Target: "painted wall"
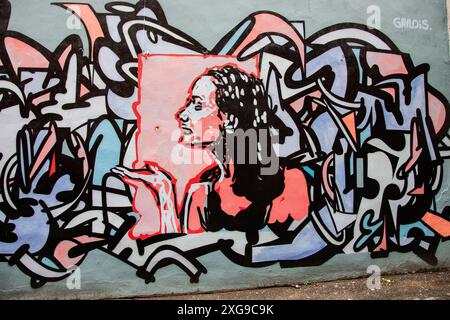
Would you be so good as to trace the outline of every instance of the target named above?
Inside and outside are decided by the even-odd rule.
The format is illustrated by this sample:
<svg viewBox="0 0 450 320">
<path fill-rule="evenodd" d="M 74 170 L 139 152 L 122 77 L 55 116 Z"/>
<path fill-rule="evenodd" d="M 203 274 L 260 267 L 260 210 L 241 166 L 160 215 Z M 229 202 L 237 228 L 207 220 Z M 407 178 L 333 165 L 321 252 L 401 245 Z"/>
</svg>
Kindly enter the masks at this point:
<svg viewBox="0 0 450 320">
<path fill-rule="evenodd" d="M 101 0 L 75 3 L 41 0 L 0 1 L 0 184 L 0 298 L 88 298 L 133 296 L 243 288 L 360 276 L 373 269 L 383 272 L 403 272 L 450 266 L 450 212 L 449 55 L 445 1 L 376 1 L 244 1 L 221 2 L 160 0 L 113 2 Z"/>
</svg>

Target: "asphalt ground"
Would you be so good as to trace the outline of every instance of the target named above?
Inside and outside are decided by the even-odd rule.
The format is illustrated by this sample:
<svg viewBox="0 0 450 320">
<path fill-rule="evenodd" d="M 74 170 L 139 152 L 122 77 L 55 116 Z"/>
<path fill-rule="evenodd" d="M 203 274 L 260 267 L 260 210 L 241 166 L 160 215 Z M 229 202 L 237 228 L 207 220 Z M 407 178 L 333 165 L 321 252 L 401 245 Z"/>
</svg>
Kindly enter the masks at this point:
<svg viewBox="0 0 450 320">
<path fill-rule="evenodd" d="M 450 270 L 442 270 L 444 271 L 395 275 L 381 276 L 379 289 L 368 289 L 368 278 L 353 279 L 314 283 L 300 283 L 289 286 L 246 290 L 197 294 L 164 296 L 145 298 L 141 299 L 148 300 L 450 300 Z M 376 283 L 370 280 L 369 283 Z"/>
</svg>

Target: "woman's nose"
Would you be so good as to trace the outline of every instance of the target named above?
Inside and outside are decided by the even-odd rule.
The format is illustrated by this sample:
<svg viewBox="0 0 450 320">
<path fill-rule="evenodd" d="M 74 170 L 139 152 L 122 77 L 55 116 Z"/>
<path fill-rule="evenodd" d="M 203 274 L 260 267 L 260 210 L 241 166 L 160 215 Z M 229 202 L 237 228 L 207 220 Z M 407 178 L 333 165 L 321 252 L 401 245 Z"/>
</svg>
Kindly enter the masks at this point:
<svg viewBox="0 0 450 320">
<path fill-rule="evenodd" d="M 178 112 L 177 117 L 183 122 L 188 122 L 189 118 L 189 112 L 187 111 L 187 107 L 184 107 Z"/>
</svg>

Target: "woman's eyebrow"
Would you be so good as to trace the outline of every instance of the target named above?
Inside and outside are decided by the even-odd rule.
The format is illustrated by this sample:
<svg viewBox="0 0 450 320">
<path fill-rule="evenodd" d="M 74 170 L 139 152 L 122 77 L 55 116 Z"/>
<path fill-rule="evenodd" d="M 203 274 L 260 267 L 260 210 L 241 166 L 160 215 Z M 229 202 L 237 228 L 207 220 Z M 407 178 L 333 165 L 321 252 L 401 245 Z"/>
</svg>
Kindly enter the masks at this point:
<svg viewBox="0 0 450 320">
<path fill-rule="evenodd" d="M 194 96 L 196 95 L 192 96 L 192 100 L 201 100 L 203 99 L 199 96 Z"/>
</svg>

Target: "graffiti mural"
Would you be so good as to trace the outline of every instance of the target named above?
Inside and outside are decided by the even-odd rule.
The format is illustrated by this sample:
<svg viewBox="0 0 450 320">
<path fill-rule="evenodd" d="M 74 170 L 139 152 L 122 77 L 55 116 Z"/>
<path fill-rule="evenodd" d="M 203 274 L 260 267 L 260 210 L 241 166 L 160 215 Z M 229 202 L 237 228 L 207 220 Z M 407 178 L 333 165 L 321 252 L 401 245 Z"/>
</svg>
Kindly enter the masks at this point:
<svg viewBox="0 0 450 320">
<path fill-rule="evenodd" d="M 9 29 L 8 22 L 14 8 L 9 1 L 2 0 L 0 14 L 0 123 L 2 127 L 0 153 L 0 258 L 29 276 L 33 288 L 68 277 L 92 250 L 101 250 L 136 269 L 136 275 L 148 283 L 154 281 L 156 271 L 173 264 L 181 268 L 194 283 L 209 269 L 198 258 L 217 251 L 240 266 L 255 267 L 277 264 L 283 267 L 318 266 L 336 255 L 366 252 L 374 257 L 387 257 L 390 252 L 411 252 L 435 266 L 437 245 L 450 237 L 450 206 L 439 212 L 434 199 L 442 185 L 445 159 L 450 158 L 450 108 L 446 97 L 428 83 L 429 64 L 417 65 L 383 33 L 359 24 L 341 23 L 307 36 L 304 22 L 289 21 L 277 13 L 263 11 L 252 13 L 209 50 L 188 35 L 169 24 L 158 1 L 111 2 L 100 12 L 87 3 L 54 3 L 63 10 L 68 10 L 82 23 L 88 43 L 75 33 L 67 37 L 53 52 L 26 35 Z"/>
</svg>

